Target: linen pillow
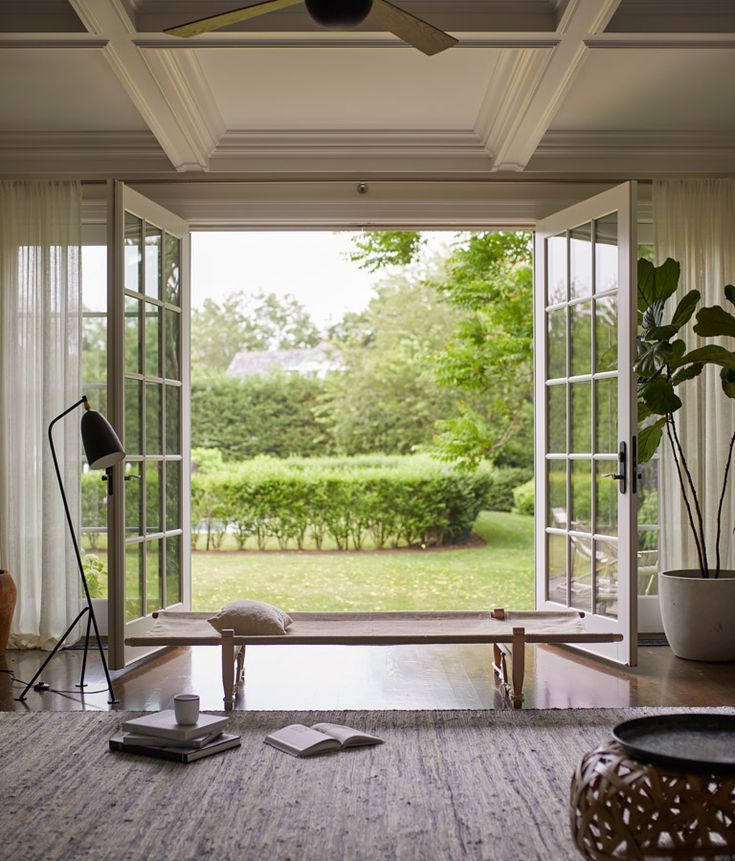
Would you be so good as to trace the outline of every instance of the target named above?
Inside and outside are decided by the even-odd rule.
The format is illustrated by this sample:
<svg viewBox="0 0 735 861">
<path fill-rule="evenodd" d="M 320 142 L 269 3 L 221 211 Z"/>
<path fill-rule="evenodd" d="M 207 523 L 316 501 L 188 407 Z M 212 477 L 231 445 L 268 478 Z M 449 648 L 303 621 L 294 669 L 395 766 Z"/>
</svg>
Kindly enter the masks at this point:
<svg viewBox="0 0 735 861">
<path fill-rule="evenodd" d="M 251 600 L 242 600 L 225 605 L 220 612 L 207 620 L 220 633 L 225 629 L 234 629 L 235 636 L 284 634 L 293 621 L 290 616 L 278 608 L 267 603 Z"/>
</svg>

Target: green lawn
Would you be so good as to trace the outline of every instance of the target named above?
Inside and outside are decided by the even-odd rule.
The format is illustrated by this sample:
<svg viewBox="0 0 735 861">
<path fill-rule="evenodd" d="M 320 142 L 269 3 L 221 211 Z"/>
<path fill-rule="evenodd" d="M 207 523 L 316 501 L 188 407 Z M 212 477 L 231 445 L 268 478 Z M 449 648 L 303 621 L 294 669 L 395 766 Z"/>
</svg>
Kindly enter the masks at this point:
<svg viewBox="0 0 735 861">
<path fill-rule="evenodd" d="M 455 550 L 415 550 L 323 553 L 290 551 L 194 552 L 192 559 L 192 604 L 194 610 L 217 610 L 230 600 L 249 598 L 268 601 L 285 609 L 307 611 L 330 610 L 478 609 L 502 606 L 519 610 L 533 608 L 533 517 L 497 512 L 481 512 L 474 529 L 487 544 Z"/>
</svg>

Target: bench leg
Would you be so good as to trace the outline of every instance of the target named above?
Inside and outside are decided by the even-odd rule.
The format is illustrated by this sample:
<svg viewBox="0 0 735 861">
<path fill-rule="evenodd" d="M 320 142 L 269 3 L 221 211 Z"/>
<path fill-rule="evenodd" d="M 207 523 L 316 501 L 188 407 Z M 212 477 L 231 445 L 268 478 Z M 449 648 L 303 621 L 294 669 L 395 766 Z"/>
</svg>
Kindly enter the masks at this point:
<svg viewBox="0 0 735 861">
<path fill-rule="evenodd" d="M 512 657 L 512 688 L 511 693 L 512 703 L 514 708 L 521 708 L 523 700 L 523 688 L 525 665 L 525 632 L 523 628 L 513 628 Z"/>
<path fill-rule="evenodd" d="M 513 628 L 513 640 L 510 648 L 505 644 L 493 644 L 494 663 L 493 668 L 502 689 L 509 697 L 514 708 L 521 708 L 523 700 L 523 688 L 525 665 L 525 632 L 523 628 Z M 507 660 L 509 657 L 511 664 L 511 673 L 509 677 Z"/>
<path fill-rule="evenodd" d="M 234 707 L 234 665 L 235 659 L 234 630 L 230 629 L 226 629 L 221 632 L 222 640 L 222 676 L 224 695 L 224 707 L 225 711 L 231 711 Z"/>
<path fill-rule="evenodd" d="M 244 663 L 246 648 L 245 644 L 238 647 L 236 663 L 235 688 L 237 689 L 243 680 L 244 676 Z"/>
</svg>

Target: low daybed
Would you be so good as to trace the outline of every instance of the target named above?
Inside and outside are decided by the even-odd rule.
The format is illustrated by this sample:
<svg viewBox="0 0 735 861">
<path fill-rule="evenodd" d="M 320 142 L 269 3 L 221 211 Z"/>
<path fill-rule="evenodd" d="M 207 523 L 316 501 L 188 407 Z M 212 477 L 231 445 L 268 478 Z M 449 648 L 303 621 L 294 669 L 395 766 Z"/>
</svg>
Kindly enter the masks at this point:
<svg viewBox="0 0 735 861">
<path fill-rule="evenodd" d="M 400 612 L 369 612 L 290 613 L 293 623 L 284 635 L 238 636 L 226 628 L 221 635 L 207 622 L 212 612 L 154 612 L 154 625 L 146 634 L 126 639 L 126 644 L 132 646 L 220 646 L 225 710 L 233 710 L 236 691 L 243 678 L 245 647 L 259 645 L 390 645 L 413 644 L 492 644 L 494 648 L 493 668 L 516 708 L 522 706 L 525 647 L 527 643 L 566 644 L 620 641 L 623 635 L 589 631 L 585 623 L 584 613 L 573 611 L 552 612 L 540 611 L 512 612 L 497 609 L 492 611 Z M 512 659 L 512 676 L 508 676 L 506 658 Z"/>
</svg>

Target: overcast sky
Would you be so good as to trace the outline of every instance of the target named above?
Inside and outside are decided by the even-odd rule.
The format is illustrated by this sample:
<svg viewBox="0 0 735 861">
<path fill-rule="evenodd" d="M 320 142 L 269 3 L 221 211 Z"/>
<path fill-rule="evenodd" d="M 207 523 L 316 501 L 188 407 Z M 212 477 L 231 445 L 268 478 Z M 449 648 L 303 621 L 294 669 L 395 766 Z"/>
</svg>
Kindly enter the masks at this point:
<svg viewBox="0 0 735 861">
<path fill-rule="evenodd" d="M 199 307 L 208 296 L 219 302 L 227 293 L 242 290 L 249 294 L 262 290 L 282 296 L 290 292 L 301 302 L 320 328 L 338 321 L 346 311 L 359 311 L 365 308 L 372 296 L 374 287 L 385 277 L 385 273 L 369 273 L 348 260 L 347 254 L 353 249 L 350 232 L 304 231 L 192 233 L 192 307 Z M 452 233 L 427 233 L 430 249 L 436 250 L 451 239 Z"/>
<path fill-rule="evenodd" d="M 229 293 L 240 291 L 251 294 L 261 291 L 272 292 L 280 296 L 291 293 L 302 303 L 316 323 L 322 329 L 340 320 L 346 311 L 360 311 L 366 307 L 376 287 L 387 273 L 369 273 L 348 260 L 348 254 L 352 249 L 351 232 L 311 231 L 243 232 L 192 232 L 191 275 L 192 307 L 200 307 L 208 296 L 219 303 Z M 83 250 L 83 299 L 86 309 L 103 311 L 106 306 L 105 269 L 105 250 L 103 246 L 85 246 Z M 426 233 L 428 257 L 447 247 L 455 234 L 447 232 Z"/>
</svg>

